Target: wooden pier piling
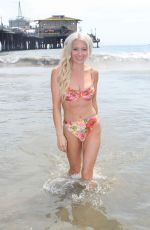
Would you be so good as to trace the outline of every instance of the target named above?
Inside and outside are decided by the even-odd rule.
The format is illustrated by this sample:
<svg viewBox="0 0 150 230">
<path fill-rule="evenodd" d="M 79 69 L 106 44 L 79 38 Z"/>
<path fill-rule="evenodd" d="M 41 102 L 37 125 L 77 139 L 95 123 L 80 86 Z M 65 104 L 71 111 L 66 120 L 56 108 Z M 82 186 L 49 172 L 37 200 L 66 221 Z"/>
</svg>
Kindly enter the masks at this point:
<svg viewBox="0 0 150 230">
<path fill-rule="evenodd" d="M 64 41 L 65 40 L 67 36 L 61 36 L 45 37 L 41 38 L 40 36 L 34 34 L 34 35 L 27 34 L 22 32 L 13 32 L 5 29 L 1 29 L 0 27 L 0 47 L 1 47 L 0 51 L 4 51 L 23 50 L 41 49 L 45 49 L 50 48 L 50 49 L 55 48 L 62 48 Z"/>
<path fill-rule="evenodd" d="M 42 44 L 44 42 L 43 39 L 42 39 L 35 35 L 29 35 L 25 33 L 21 32 L 16 32 L 10 31 L 6 29 L 2 28 L 2 30 L 0 27 L 0 37 L 1 51 L 5 51 L 22 50 L 37 49 L 41 49 L 43 47 Z"/>
</svg>

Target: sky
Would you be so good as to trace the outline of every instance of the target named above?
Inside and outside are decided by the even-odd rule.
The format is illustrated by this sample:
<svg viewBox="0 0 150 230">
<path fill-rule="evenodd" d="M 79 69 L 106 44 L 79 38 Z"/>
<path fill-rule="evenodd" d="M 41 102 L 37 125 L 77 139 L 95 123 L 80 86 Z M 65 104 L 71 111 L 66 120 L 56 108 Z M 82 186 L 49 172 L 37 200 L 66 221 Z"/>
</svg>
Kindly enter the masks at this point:
<svg viewBox="0 0 150 230">
<path fill-rule="evenodd" d="M 82 20 L 78 25 L 78 30 L 87 33 L 96 33 L 97 37 L 101 39 L 101 44 L 106 45 L 125 45 L 150 44 L 150 0 L 74 0 L 76 1 L 68 0 L 44 0 L 40 1 L 34 0 L 21 0 L 20 2 L 23 16 L 31 20 L 40 19 L 44 19 L 52 16 L 53 15 L 64 15 L 68 17 L 78 18 Z M 0 24 L 2 20 L 4 25 L 8 25 L 8 19 L 15 19 L 18 14 L 18 0 L 0 0 Z"/>
</svg>

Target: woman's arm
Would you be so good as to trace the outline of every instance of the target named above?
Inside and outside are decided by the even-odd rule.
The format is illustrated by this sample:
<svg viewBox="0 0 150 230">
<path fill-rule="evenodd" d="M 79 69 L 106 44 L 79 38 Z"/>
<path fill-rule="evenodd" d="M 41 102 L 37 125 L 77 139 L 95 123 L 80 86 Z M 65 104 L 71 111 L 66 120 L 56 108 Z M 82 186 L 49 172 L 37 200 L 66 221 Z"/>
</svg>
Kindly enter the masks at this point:
<svg viewBox="0 0 150 230">
<path fill-rule="evenodd" d="M 98 113 L 98 109 L 96 97 L 97 93 L 97 85 L 99 76 L 98 71 L 94 70 L 93 69 L 93 73 L 92 73 L 94 85 L 96 91 L 92 101 L 93 105 L 94 109 L 95 107 L 96 113 Z"/>
<path fill-rule="evenodd" d="M 63 133 L 62 119 L 61 114 L 61 100 L 58 87 L 57 78 L 59 70 L 59 69 L 60 68 L 56 67 L 52 70 L 51 77 L 51 91 L 52 95 L 53 113 L 53 119 L 55 127 L 57 139 L 57 143 L 58 147 L 61 151 L 66 151 L 67 144 L 66 139 Z"/>
</svg>

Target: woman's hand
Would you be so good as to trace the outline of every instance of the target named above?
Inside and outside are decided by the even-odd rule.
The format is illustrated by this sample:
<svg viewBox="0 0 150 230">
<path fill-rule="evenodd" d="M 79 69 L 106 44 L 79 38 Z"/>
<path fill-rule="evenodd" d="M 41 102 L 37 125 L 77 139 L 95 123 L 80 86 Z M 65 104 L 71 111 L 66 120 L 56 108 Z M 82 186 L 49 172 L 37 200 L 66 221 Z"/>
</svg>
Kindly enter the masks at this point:
<svg viewBox="0 0 150 230">
<path fill-rule="evenodd" d="M 63 134 L 61 135 L 57 135 L 57 144 L 60 151 L 67 152 L 67 141 L 64 135 Z"/>
</svg>

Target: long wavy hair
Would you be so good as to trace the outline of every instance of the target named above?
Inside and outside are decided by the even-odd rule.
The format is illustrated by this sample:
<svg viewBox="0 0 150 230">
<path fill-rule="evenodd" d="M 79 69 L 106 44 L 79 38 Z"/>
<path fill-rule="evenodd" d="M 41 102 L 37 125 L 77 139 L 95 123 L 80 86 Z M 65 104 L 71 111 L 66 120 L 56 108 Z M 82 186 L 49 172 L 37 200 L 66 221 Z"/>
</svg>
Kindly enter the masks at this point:
<svg viewBox="0 0 150 230">
<path fill-rule="evenodd" d="M 75 32 L 73 33 L 67 37 L 64 43 L 64 47 L 62 51 L 62 53 L 59 65 L 60 65 L 60 69 L 58 77 L 58 83 L 60 95 L 63 101 L 65 99 L 64 97 L 64 93 L 69 86 L 71 79 L 71 57 L 72 45 L 74 41 L 74 40 L 79 39 L 82 41 L 84 41 L 86 43 L 88 52 L 88 58 L 91 54 L 93 45 L 91 37 L 89 35 L 81 33 L 82 32 Z"/>
</svg>

